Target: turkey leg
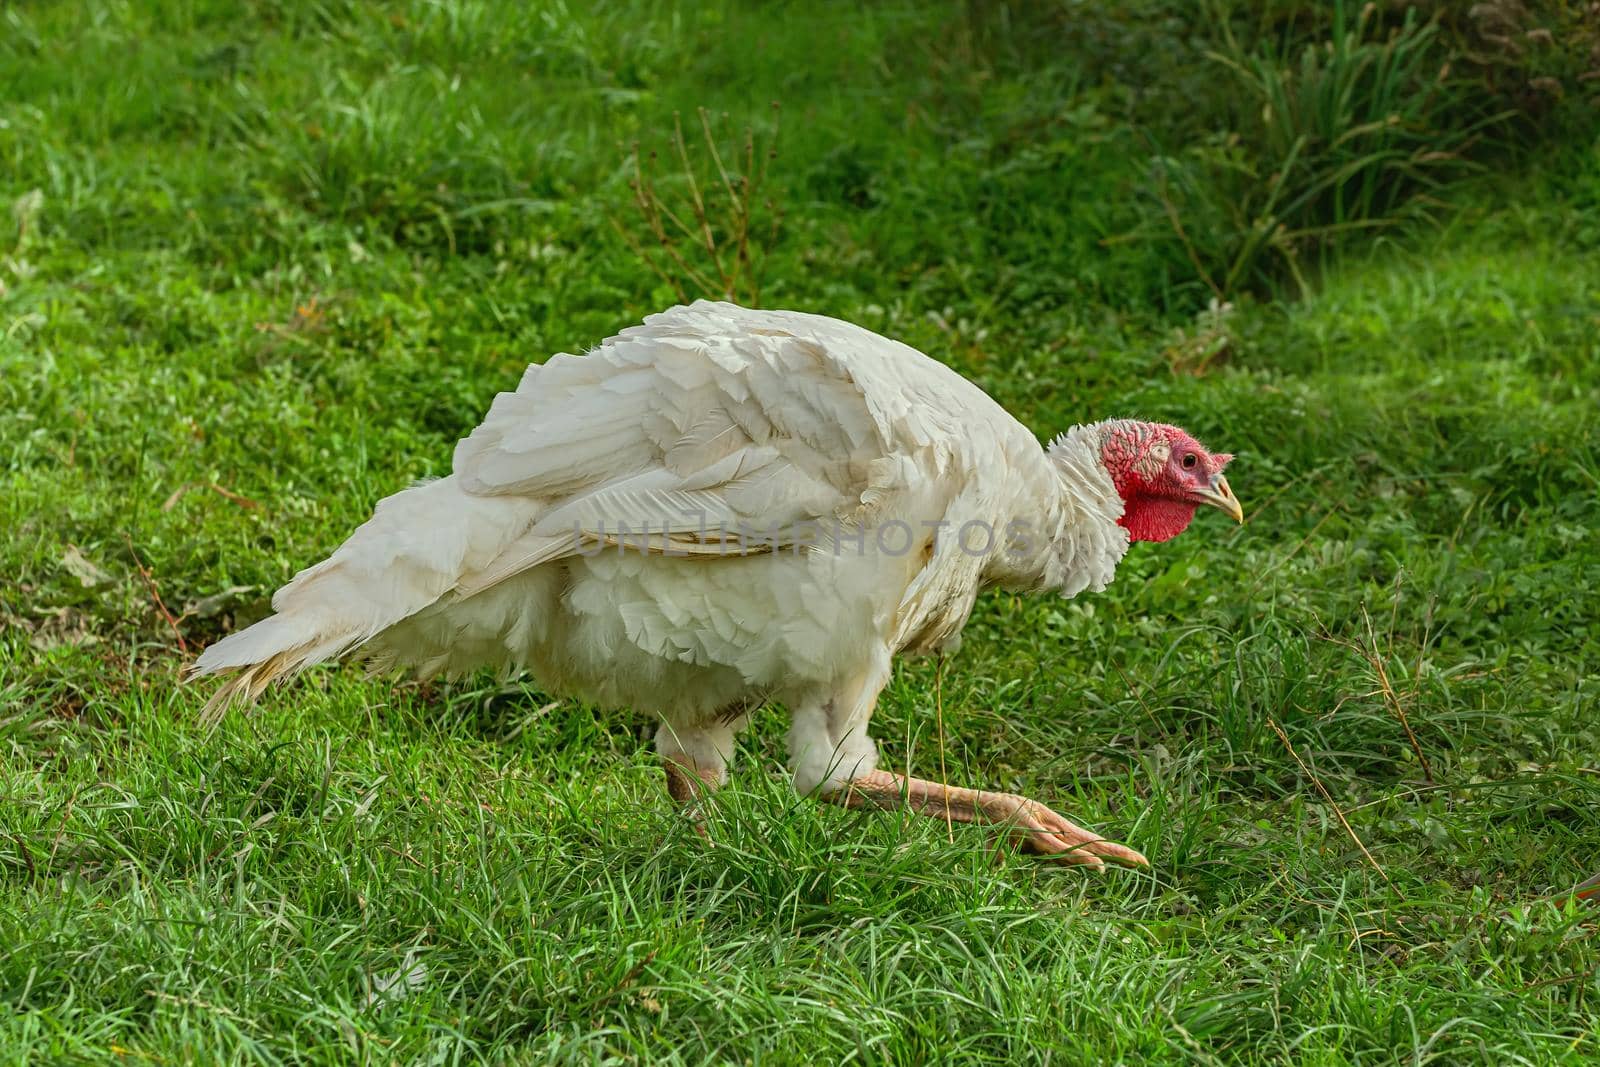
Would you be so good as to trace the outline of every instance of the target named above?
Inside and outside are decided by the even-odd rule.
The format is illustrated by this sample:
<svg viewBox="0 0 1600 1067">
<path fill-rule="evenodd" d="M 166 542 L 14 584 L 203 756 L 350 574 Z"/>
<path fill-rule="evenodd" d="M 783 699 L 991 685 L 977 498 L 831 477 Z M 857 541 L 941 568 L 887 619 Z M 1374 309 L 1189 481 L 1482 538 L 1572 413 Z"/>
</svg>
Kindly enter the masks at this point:
<svg viewBox="0 0 1600 1067">
<path fill-rule="evenodd" d="M 665 772 L 667 791 L 675 805 L 691 819 L 697 831 L 704 837 L 703 810 L 705 799 L 723 784 L 733 749 L 733 722 L 723 720 L 678 725 L 664 719 L 656 733 L 655 744 Z"/>
<path fill-rule="evenodd" d="M 688 759 L 666 756 L 662 760 L 666 776 L 667 792 L 674 803 L 691 821 L 697 833 L 702 837 L 707 837 L 701 802 L 720 786 L 720 776 L 717 771 L 697 769 Z"/>
<path fill-rule="evenodd" d="M 962 788 L 876 769 L 826 796 L 827 800 L 854 808 L 870 807 L 885 810 L 908 808 L 918 814 L 968 823 L 990 823 L 1008 826 L 1015 838 L 1027 848 L 1055 860 L 1103 869 L 1106 860 L 1130 866 L 1149 866 L 1147 859 L 1139 852 L 1110 841 L 1071 822 L 1044 805 L 1018 795 Z"/>
</svg>

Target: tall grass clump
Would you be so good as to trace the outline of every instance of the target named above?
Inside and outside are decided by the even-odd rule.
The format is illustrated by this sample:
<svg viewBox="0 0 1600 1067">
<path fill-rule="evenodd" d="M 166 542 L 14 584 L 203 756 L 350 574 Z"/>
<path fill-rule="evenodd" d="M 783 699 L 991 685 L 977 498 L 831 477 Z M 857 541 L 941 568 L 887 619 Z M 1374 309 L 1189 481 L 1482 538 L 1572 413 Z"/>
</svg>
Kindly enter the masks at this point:
<svg viewBox="0 0 1600 1067">
<path fill-rule="evenodd" d="M 1480 114 L 1492 111 L 1509 112 L 1518 142 L 1525 145 L 1548 139 L 1593 137 L 1600 114 L 1600 4 L 1590 0 L 1488 0 L 1467 4 L 1451 0 L 1430 0 L 1426 8 L 1439 22 L 1455 76 L 1474 90 L 1465 102 Z"/>
<path fill-rule="evenodd" d="M 1152 185 L 1165 219 L 1201 281 L 1221 300 L 1289 278 L 1302 293 L 1308 288 L 1307 272 L 1337 239 L 1352 232 L 1381 230 L 1428 214 L 1437 203 L 1436 191 L 1472 167 L 1465 153 L 1489 119 L 1465 126 L 1452 122 L 1454 89 L 1436 51 L 1437 23 L 1421 21 L 1414 10 L 1380 39 L 1373 29 L 1371 4 L 1354 18 L 1338 3 L 1329 36 L 1321 41 L 1280 43 L 1276 48 L 1242 42 L 1222 19 L 1217 47 L 1206 54 L 1224 80 L 1231 101 L 1224 126 L 1179 152 L 1157 155 L 1152 162 Z"/>
<path fill-rule="evenodd" d="M 1026 32 L 1018 31 L 1004 5 L 967 5 L 971 34 L 999 62 L 1037 70 L 1067 55 L 1100 115 L 1116 116 L 1134 141 L 1143 140 L 1146 200 L 1137 219 L 1100 238 L 1103 250 L 1137 242 L 1162 259 L 1162 300 L 1176 299 L 1187 314 L 1249 294 L 1295 295 L 1312 286 L 1335 250 L 1352 250 L 1405 223 L 1442 217 L 1453 186 L 1479 171 L 1524 171 L 1543 154 L 1592 145 L 1600 132 L 1600 3 L 1590 0 L 1390 0 L 1384 3 L 1299 0 L 1133 0 L 1109 6 L 1056 0 L 1031 11 Z M 1095 142 L 1092 132 L 1073 145 Z"/>
</svg>

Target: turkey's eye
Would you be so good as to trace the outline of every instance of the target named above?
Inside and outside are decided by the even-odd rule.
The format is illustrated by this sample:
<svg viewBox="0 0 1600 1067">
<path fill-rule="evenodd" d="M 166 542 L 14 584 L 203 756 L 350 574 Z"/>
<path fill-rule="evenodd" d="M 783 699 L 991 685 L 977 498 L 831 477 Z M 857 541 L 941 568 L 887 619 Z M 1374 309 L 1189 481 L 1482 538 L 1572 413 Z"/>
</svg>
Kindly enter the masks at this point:
<svg viewBox="0 0 1600 1067">
<path fill-rule="evenodd" d="M 1185 454 L 1182 460 L 1182 465 L 1185 470 L 1191 470 L 1197 465 L 1197 456 L 1193 453 Z"/>
</svg>

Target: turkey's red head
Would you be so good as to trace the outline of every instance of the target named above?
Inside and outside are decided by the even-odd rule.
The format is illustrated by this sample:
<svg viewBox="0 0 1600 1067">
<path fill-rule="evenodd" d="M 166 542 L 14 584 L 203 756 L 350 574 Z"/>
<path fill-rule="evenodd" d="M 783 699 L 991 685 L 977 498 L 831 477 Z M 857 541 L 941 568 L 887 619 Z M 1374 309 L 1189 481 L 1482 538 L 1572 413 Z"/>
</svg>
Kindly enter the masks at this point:
<svg viewBox="0 0 1600 1067">
<path fill-rule="evenodd" d="M 1124 512 L 1119 521 L 1133 541 L 1167 541 L 1185 530 L 1200 505 L 1216 506 L 1242 523 L 1243 511 L 1221 471 L 1234 457 L 1225 453 L 1210 453 L 1185 431 L 1172 425 L 1126 420 L 1103 423 L 1101 460 L 1124 504 Z"/>
</svg>

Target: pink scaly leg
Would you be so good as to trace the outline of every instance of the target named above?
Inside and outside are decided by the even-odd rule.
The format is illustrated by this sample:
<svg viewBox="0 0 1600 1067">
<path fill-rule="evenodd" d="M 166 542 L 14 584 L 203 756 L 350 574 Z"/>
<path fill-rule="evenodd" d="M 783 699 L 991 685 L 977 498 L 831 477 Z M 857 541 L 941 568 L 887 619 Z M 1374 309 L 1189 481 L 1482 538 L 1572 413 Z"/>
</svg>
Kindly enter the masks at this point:
<svg viewBox="0 0 1600 1067">
<path fill-rule="evenodd" d="M 698 771 L 686 760 L 664 757 L 663 766 L 666 773 L 666 785 L 669 796 L 680 811 L 688 817 L 696 833 L 703 839 L 710 839 L 704 822 L 703 800 L 719 787 L 719 777 L 715 772 Z"/>
<path fill-rule="evenodd" d="M 664 721 L 656 735 L 656 746 L 666 774 L 667 791 L 672 800 L 692 821 L 697 831 L 705 837 L 703 821 L 705 801 L 725 780 L 728 761 L 733 751 L 733 723 L 713 719 L 707 722 L 677 727 Z"/>
<path fill-rule="evenodd" d="M 1110 841 L 1071 822 L 1044 805 L 1018 795 L 962 788 L 876 769 L 826 796 L 826 800 L 853 808 L 866 807 L 888 810 L 907 808 L 922 815 L 968 823 L 991 823 L 1006 826 L 1017 840 L 1031 850 L 1055 860 L 1103 869 L 1106 860 L 1130 866 L 1149 866 L 1147 859 L 1139 852 Z"/>
</svg>

